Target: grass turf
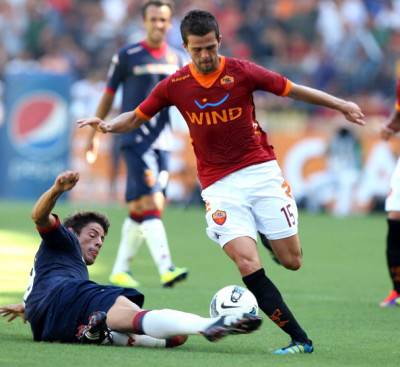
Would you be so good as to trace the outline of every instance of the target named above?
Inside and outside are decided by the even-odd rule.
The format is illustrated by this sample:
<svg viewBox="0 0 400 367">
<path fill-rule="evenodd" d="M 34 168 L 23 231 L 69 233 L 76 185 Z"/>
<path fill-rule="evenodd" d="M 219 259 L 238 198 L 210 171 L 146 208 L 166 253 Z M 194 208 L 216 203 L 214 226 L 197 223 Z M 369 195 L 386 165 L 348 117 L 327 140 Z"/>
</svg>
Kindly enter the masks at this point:
<svg viewBox="0 0 400 367">
<path fill-rule="evenodd" d="M 30 328 L 19 320 L 9 323 L 0 319 L 0 366 L 106 366 L 114 365 L 123 366 L 137 365 L 154 366 L 241 366 L 247 364 L 252 366 L 398 366 L 400 354 L 398 339 L 398 326 L 400 318 L 400 309 L 380 309 L 377 305 L 390 288 L 384 257 L 386 223 L 383 215 L 364 217 L 339 218 L 301 213 L 300 228 L 305 260 L 302 269 L 297 272 L 291 272 L 275 265 L 260 245 L 260 249 L 267 272 L 279 288 L 300 322 L 313 340 L 316 349 L 313 355 L 273 356 L 271 351 L 288 343 L 289 338 L 265 317 L 262 330 L 250 335 L 229 337 L 218 343 L 210 343 L 201 337 L 193 336 L 184 346 L 172 350 L 138 349 L 118 347 L 99 347 L 31 342 Z M 146 296 L 145 307 L 150 308 L 174 308 L 207 316 L 210 298 L 217 290 L 225 285 L 242 283 L 234 266 L 218 247 L 204 235 L 203 210 L 197 209 L 168 208 L 165 220 L 174 262 L 179 266 L 189 266 L 190 272 L 188 280 L 172 289 L 161 289 L 156 269 L 144 245 L 133 263 L 134 276 L 142 283 L 141 289 Z M 30 220 L 31 204 L 0 202 L 0 304 L 20 301 L 28 278 L 28 274 L 39 239 Z M 107 213 L 112 222 L 109 235 L 96 264 L 90 270 L 92 280 L 106 283 L 117 249 L 121 224 L 126 211 L 119 207 L 98 208 L 98 210 Z M 62 216 L 77 208 L 61 203 L 56 210 Z"/>
</svg>

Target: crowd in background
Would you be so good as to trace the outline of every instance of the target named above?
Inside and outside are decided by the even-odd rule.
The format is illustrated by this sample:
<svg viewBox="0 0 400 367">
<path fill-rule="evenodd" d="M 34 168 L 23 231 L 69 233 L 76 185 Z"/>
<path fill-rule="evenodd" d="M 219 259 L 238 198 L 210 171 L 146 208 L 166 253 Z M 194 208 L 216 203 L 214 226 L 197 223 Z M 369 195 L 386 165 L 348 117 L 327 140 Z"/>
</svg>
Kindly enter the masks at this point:
<svg viewBox="0 0 400 367">
<path fill-rule="evenodd" d="M 210 11 L 219 19 L 222 37 L 221 53 L 228 56 L 250 59 L 270 69 L 278 71 L 296 83 L 308 85 L 358 102 L 367 116 L 379 115 L 380 120 L 392 110 L 394 101 L 395 78 L 400 76 L 400 0 L 175 0 L 173 26 L 168 36 L 169 43 L 179 48 L 182 44 L 179 28 L 180 21 L 186 12 L 197 7 Z M 122 46 L 142 40 L 144 36 L 141 9 L 144 0 L 0 0 L 0 101 L 7 72 L 41 70 L 71 74 L 75 82 L 72 88 L 72 120 L 93 115 L 104 87 L 104 83 L 112 55 Z M 319 121 L 332 112 L 286 98 L 259 98 L 255 97 L 261 125 L 267 123 L 268 127 L 289 126 L 287 114 L 295 108 L 296 119 L 300 116 L 301 123 Z M 380 197 L 384 197 L 387 189 L 381 182 L 389 182 L 389 178 L 382 174 L 381 163 L 369 164 L 375 160 L 364 156 L 365 166 L 380 167 L 373 176 L 376 180 L 362 180 L 375 183 L 371 187 L 381 188 Z M 270 125 L 270 119 L 261 111 L 286 111 L 277 123 Z M 379 148 L 384 151 L 389 163 L 394 159 L 387 145 Z M 310 204 L 312 208 L 321 206 L 321 202 L 315 203 L 315 187 L 310 184 L 314 201 Z M 363 190 L 369 193 L 363 201 L 367 202 L 376 194 L 374 189 Z M 0 126 L 4 119 L 0 102 Z M 325 180 L 314 181 L 327 185 Z M 369 170 L 361 177 L 368 177 Z M 296 183 L 295 187 L 302 187 L 301 183 Z M 316 124 L 321 127 L 331 124 Z M 358 178 L 362 167 L 358 167 Z"/>
<path fill-rule="evenodd" d="M 310 85 L 343 96 L 353 95 L 374 97 L 374 102 L 367 105 L 379 109 L 385 108 L 385 98 L 393 96 L 395 65 L 400 56 L 400 0 L 226 0 L 175 0 L 174 26 L 169 35 L 170 42 L 180 48 L 179 19 L 191 8 L 201 8 L 212 11 L 219 20 L 223 38 L 222 51 L 225 55 L 251 59 L 267 67 L 280 72 L 297 82 Z M 30 66 L 56 71 L 70 70 L 76 79 L 89 78 L 104 79 L 110 57 L 121 45 L 139 40 L 143 37 L 140 7 L 143 0 L 0 0 L 0 81 L 7 68 L 16 68 Z"/>
</svg>

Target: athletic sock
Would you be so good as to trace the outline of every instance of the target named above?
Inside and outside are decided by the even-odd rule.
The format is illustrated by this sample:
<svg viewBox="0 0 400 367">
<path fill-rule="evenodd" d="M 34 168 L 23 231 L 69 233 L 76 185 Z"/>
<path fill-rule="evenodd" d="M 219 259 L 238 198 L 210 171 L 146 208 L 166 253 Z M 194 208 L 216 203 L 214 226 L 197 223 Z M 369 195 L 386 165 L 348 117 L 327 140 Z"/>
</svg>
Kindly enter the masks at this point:
<svg viewBox="0 0 400 367">
<path fill-rule="evenodd" d="M 248 288 L 255 296 L 259 306 L 268 317 L 279 327 L 284 331 L 291 336 L 292 340 L 299 342 L 308 342 L 309 340 L 306 333 L 300 326 L 284 301 L 279 291 L 269 278 L 265 274 L 264 268 L 242 278 Z"/>
<path fill-rule="evenodd" d="M 141 347 L 164 348 L 168 345 L 166 339 L 160 339 L 154 338 L 150 336 L 116 332 L 117 331 L 111 331 L 113 345 L 124 346 Z"/>
<path fill-rule="evenodd" d="M 143 221 L 141 225 L 142 232 L 148 246 L 151 255 L 160 275 L 161 275 L 168 271 L 173 265 L 171 258 L 167 237 L 164 225 L 160 218 L 153 215 L 155 211 L 151 211 L 152 215 L 147 214 L 151 212 L 145 212 L 143 216 Z M 158 214 L 159 217 L 159 211 Z"/>
<path fill-rule="evenodd" d="M 389 272 L 393 284 L 393 288 L 400 294 L 400 220 L 396 220 L 388 219 L 387 248 L 386 254 L 387 256 L 387 261 Z"/>
<path fill-rule="evenodd" d="M 113 267 L 112 274 L 116 274 L 122 272 L 128 272 L 130 269 L 130 264 L 132 259 L 139 249 L 143 242 L 143 237 L 139 223 L 128 216 L 124 221 L 121 232 L 121 238 L 116 259 Z"/>
<path fill-rule="evenodd" d="M 157 339 L 165 339 L 177 335 L 193 335 L 198 334 L 205 330 L 219 318 L 204 318 L 194 314 L 168 309 L 163 309 L 161 310 L 143 311 L 136 314 L 133 320 L 133 330 L 135 334 L 145 334 Z"/>
</svg>

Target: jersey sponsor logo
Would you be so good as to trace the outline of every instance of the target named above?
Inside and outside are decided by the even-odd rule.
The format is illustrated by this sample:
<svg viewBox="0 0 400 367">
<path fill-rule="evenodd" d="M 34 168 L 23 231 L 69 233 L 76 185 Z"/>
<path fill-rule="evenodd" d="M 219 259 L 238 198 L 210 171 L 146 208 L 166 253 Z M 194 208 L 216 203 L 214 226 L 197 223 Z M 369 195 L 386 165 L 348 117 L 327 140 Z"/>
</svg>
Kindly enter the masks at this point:
<svg viewBox="0 0 400 367">
<path fill-rule="evenodd" d="M 184 111 L 187 117 L 187 121 L 193 124 L 202 125 L 210 125 L 214 124 L 215 125 L 221 122 L 231 122 L 241 117 L 243 111 L 241 107 L 234 107 L 232 108 L 224 109 L 217 111 L 194 112 Z"/>
<path fill-rule="evenodd" d="M 190 77 L 190 74 L 187 74 L 180 77 L 174 78 L 172 78 L 172 83 L 183 81 Z"/>
<path fill-rule="evenodd" d="M 144 65 L 138 65 L 133 67 L 133 74 L 136 75 L 158 74 L 165 75 L 170 75 L 174 73 L 178 70 L 178 66 L 177 65 L 169 64 L 146 64 Z"/>
<path fill-rule="evenodd" d="M 207 107 L 217 107 L 223 104 L 229 97 L 230 96 L 228 92 L 220 101 L 214 102 L 208 102 L 206 98 L 205 97 L 202 101 L 204 104 L 201 103 L 196 100 L 194 100 L 195 104 L 202 110 L 206 108 Z"/>
<path fill-rule="evenodd" d="M 216 210 L 212 215 L 212 218 L 215 223 L 219 225 L 223 225 L 225 222 L 227 218 L 227 215 L 225 211 L 220 210 Z"/>
<path fill-rule="evenodd" d="M 50 160 L 58 155 L 65 146 L 64 142 L 67 137 L 65 136 L 67 127 L 67 105 L 57 94 L 46 91 L 39 91 L 26 95 L 16 102 L 12 111 L 8 132 L 11 144 L 22 155 L 31 158 L 35 158 L 41 160 Z"/>
<path fill-rule="evenodd" d="M 234 82 L 234 77 L 227 75 L 226 75 L 220 79 L 220 82 L 222 86 L 226 86 L 230 84 L 233 84 Z"/>
</svg>

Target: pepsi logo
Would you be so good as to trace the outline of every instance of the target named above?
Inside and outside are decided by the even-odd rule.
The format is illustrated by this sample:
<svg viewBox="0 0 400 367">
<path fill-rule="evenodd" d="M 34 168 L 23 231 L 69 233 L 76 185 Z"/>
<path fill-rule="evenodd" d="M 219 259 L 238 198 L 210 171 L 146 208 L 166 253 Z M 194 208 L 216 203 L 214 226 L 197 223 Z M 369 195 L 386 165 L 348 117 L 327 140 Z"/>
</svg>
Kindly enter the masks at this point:
<svg viewBox="0 0 400 367">
<path fill-rule="evenodd" d="M 50 160 L 65 150 L 68 144 L 67 127 L 68 112 L 67 105 L 61 97 L 54 93 L 43 91 L 24 96 L 14 103 L 8 130 L 11 143 L 20 154 L 32 158 L 42 160 Z"/>
</svg>

